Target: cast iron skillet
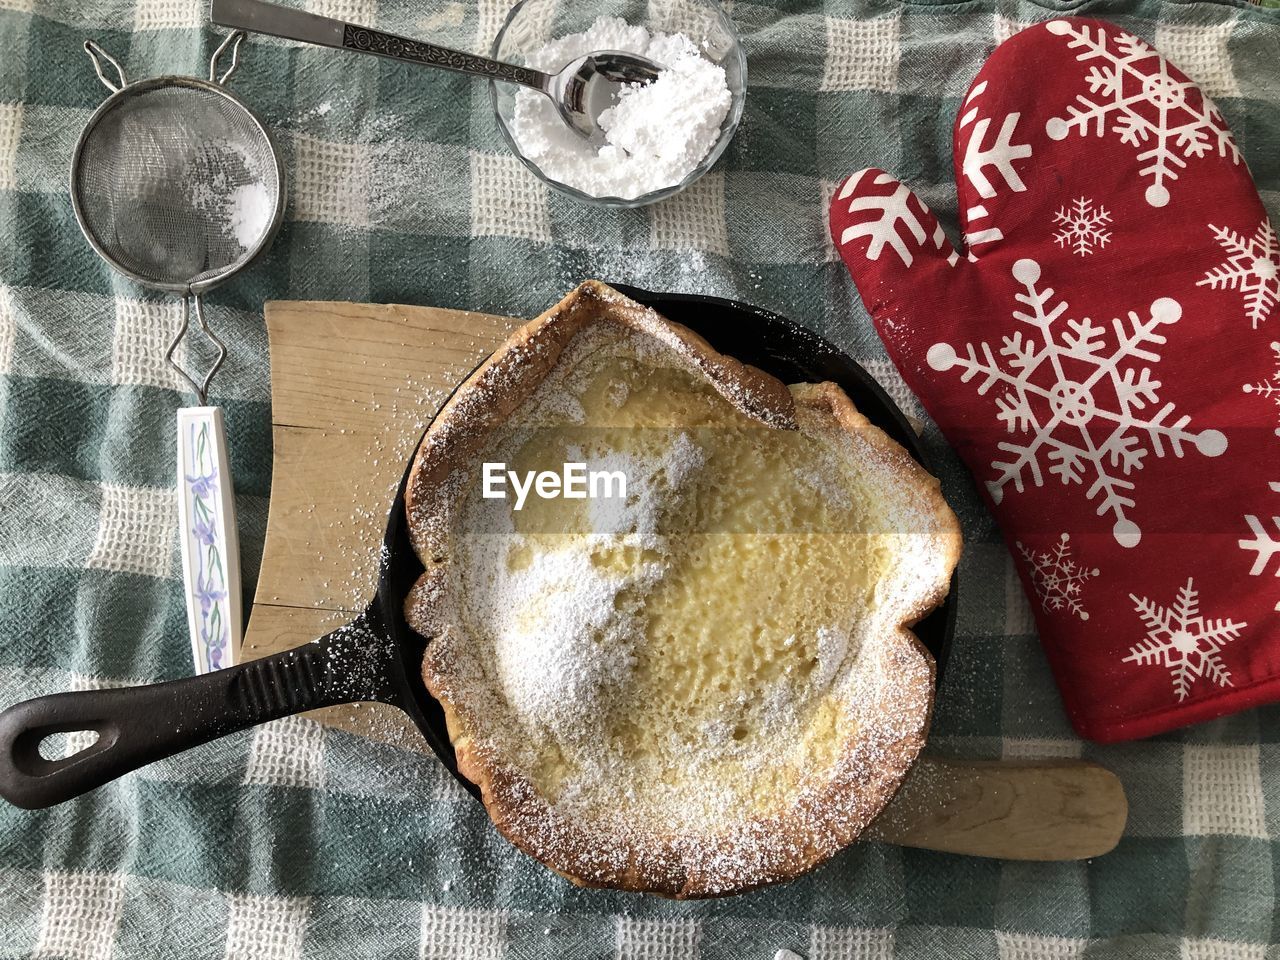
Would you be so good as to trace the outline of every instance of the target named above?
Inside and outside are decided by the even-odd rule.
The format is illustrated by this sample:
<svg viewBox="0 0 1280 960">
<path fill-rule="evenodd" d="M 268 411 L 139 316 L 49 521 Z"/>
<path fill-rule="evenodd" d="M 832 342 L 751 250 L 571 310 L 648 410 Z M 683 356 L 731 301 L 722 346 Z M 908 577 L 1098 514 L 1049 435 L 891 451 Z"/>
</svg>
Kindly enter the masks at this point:
<svg viewBox="0 0 1280 960">
<path fill-rule="evenodd" d="M 420 665 L 427 640 L 408 627 L 402 612 L 403 600 L 423 570 L 409 542 L 404 506 L 407 470 L 390 511 L 376 596 L 359 618 L 311 644 L 201 676 L 139 687 L 56 694 L 19 703 L 0 714 L 0 796 L 19 807 L 40 808 L 66 801 L 149 763 L 245 728 L 319 707 L 362 701 L 392 704 L 408 714 L 444 765 L 474 795 L 477 789 L 458 774 L 442 711 L 421 680 Z M 865 415 L 929 467 L 925 452 L 901 413 L 874 380 L 859 366 L 824 339 L 779 316 L 735 302 L 703 296 L 653 294 L 626 286 L 618 289 L 696 331 L 718 349 L 789 382 L 830 380 L 840 385 Z M 954 578 L 945 604 L 916 626 L 915 631 L 942 668 L 955 624 L 956 595 Z M 96 730 L 97 742 L 68 758 L 49 760 L 41 756 L 38 745 L 50 734 Z"/>
</svg>

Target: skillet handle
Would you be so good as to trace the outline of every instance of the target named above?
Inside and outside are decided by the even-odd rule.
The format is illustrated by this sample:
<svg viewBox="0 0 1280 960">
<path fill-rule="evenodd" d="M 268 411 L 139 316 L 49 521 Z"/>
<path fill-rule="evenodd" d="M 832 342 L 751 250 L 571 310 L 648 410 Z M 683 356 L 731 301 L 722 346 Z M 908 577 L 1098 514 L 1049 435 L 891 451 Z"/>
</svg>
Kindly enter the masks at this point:
<svg viewBox="0 0 1280 960">
<path fill-rule="evenodd" d="M 190 678 L 137 687 L 54 694 L 16 704 L 0 714 L 0 797 L 18 806 L 31 809 L 46 807 L 71 799 L 152 762 L 237 731 L 314 708 L 360 701 L 396 702 L 392 678 L 399 666 L 391 643 L 373 611 L 367 611 L 355 621 L 310 644 L 260 659 Z M 99 734 L 95 743 L 68 757 L 48 760 L 39 751 L 40 743 L 51 734 L 90 730 Z"/>
</svg>

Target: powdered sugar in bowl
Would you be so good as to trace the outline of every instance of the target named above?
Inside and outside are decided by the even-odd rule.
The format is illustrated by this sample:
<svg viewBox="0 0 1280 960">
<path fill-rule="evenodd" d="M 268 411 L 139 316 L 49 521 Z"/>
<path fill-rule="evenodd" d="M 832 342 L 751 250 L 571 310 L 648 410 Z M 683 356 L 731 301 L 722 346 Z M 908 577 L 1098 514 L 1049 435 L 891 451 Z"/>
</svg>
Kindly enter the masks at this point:
<svg viewBox="0 0 1280 960">
<path fill-rule="evenodd" d="M 581 0 L 521 0 L 509 13 L 491 48 L 492 57 L 554 72 L 576 57 L 598 50 L 621 50 L 646 56 L 666 68 L 650 86 L 626 91 L 601 119 L 605 141 L 587 143 L 556 116 L 554 105 L 542 95 L 510 85 L 491 83 L 490 90 L 499 125 L 511 149 L 541 179 L 557 189 L 584 202 L 619 207 L 638 207 L 678 193 L 712 167 L 729 143 L 741 117 L 746 93 L 746 60 L 734 26 L 717 0 Z"/>
</svg>

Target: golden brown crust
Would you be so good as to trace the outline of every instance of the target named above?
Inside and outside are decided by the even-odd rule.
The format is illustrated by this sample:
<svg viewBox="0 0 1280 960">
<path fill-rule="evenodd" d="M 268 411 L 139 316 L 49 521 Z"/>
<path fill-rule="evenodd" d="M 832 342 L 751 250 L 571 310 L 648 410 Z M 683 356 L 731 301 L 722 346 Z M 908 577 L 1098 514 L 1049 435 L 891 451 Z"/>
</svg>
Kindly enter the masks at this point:
<svg viewBox="0 0 1280 960">
<path fill-rule="evenodd" d="M 458 390 L 428 431 L 415 460 L 406 497 L 412 540 L 427 570 L 406 601 L 406 618 L 422 634 L 458 640 L 439 600 L 446 582 L 449 546 L 443 498 L 449 496 L 446 478 L 480 449 L 486 434 L 509 418 L 553 368 L 577 334 L 596 324 L 616 324 L 670 346 L 703 373 L 730 402 L 754 419 L 787 430 L 806 423 L 835 425 L 918 500 L 919 513 L 932 523 L 944 560 L 892 636 L 877 646 L 879 683 L 860 691 L 857 721 L 826 780 L 804 791 L 786 814 L 759 818 L 721 837 L 692 837 L 652 832 L 642 839 L 604 834 L 566 816 L 545 800 L 526 777 L 501 760 L 472 733 L 484 730 L 484 712 L 463 695 L 474 682 L 446 642 L 429 643 L 422 667 L 425 684 L 443 708 L 461 774 L 476 785 L 498 831 L 519 848 L 579 885 L 644 891 L 680 898 L 727 895 L 800 876 L 853 841 L 892 797 L 924 744 L 933 705 L 934 661 L 908 628 L 943 600 L 960 548 L 959 524 L 941 496 L 938 484 L 900 447 L 863 417 L 838 387 L 828 383 L 788 388 L 775 378 L 714 351 L 704 339 L 590 280 L 552 309 L 515 332 Z"/>
</svg>

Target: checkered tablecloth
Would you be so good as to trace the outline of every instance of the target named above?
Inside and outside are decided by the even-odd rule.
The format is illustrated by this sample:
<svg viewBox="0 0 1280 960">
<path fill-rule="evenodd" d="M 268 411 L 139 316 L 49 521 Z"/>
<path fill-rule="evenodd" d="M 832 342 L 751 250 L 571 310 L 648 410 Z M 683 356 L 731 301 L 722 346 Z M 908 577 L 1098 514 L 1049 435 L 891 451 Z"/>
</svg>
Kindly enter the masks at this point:
<svg viewBox="0 0 1280 960">
<path fill-rule="evenodd" d="M 967 529 L 959 628 L 930 745 L 934 752 L 986 757 L 1087 756 L 1120 773 L 1132 804 L 1129 828 L 1117 851 L 1090 863 L 1011 864 L 862 844 L 795 884 L 725 901 L 686 904 L 575 889 L 510 848 L 433 760 L 290 719 L 198 749 L 45 812 L 0 807 L 0 957 L 297 959 L 308 958 L 767 960 L 783 945 L 812 960 L 942 957 L 1180 957 L 1198 960 L 1277 956 L 1276 889 L 1280 879 L 1280 709 L 1263 709 L 1147 742 L 1097 749 L 1071 735 L 1007 554 L 966 476 L 929 430 L 949 495 Z M 825 198 L 846 171 L 873 164 L 895 171 L 954 224 L 949 132 L 960 94 L 995 43 L 1025 24 L 1069 10 L 1111 17 L 1156 44 L 1206 87 L 1228 117 L 1274 217 L 1280 213 L 1280 11 L 1224 3 L 817 0 L 734 0 L 732 10 L 749 50 L 751 81 L 744 123 L 722 164 L 685 194 L 645 211 L 613 212 L 579 206 L 546 190 L 504 150 L 482 85 L 408 66 L 254 38 L 232 84 L 276 129 L 292 178 L 286 223 L 270 254 L 212 299 L 211 319 L 232 344 L 214 399 L 226 409 L 250 597 L 263 536 L 270 475 L 268 357 L 260 306 L 269 297 L 391 301 L 534 314 L 584 277 L 736 297 L 779 311 L 832 337 L 877 374 L 910 412 L 920 413 L 885 358 L 824 231 Z M 116 278 L 80 237 L 65 185 L 76 134 L 104 95 L 80 46 L 92 36 L 136 75 L 202 72 L 216 40 L 197 0 L 0 0 L 0 706 L 41 693 L 178 677 L 190 671 L 171 490 L 174 408 L 188 401 L 161 357 L 179 309 Z M 481 51 L 505 14 L 506 0 L 311 0 L 314 10 Z"/>
</svg>

